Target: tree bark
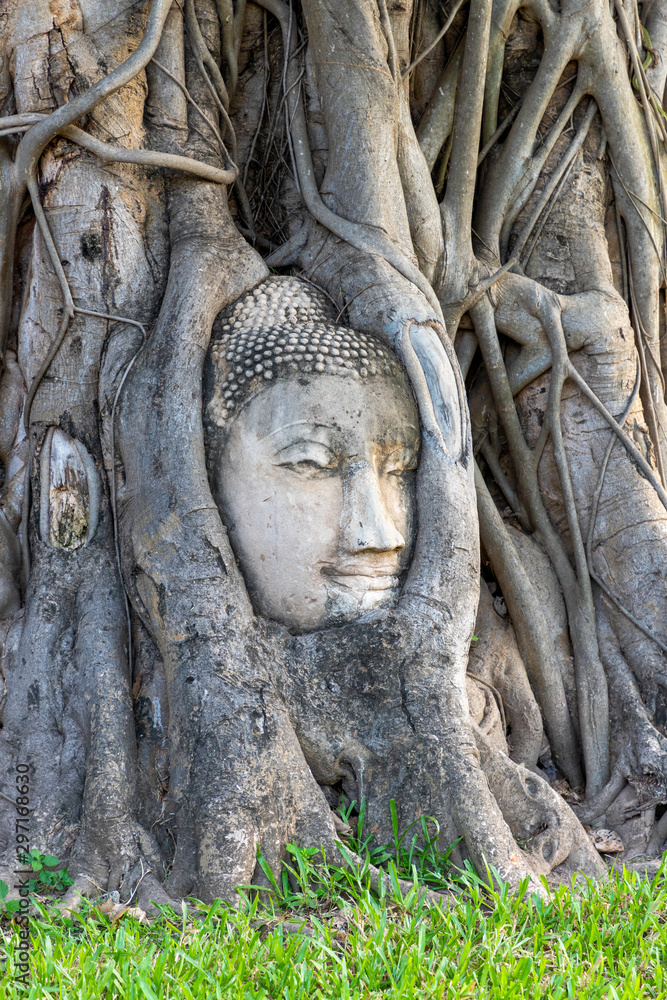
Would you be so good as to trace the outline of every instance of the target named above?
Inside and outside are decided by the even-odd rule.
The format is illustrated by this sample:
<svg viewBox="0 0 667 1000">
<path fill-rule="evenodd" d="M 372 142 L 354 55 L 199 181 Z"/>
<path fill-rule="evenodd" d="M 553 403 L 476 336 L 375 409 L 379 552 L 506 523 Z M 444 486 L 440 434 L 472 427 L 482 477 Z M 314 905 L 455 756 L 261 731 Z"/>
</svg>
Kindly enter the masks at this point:
<svg viewBox="0 0 667 1000">
<path fill-rule="evenodd" d="M 664 72 L 667 39 L 661 5 L 514 3 L 474 0 L 442 10 L 431 0 L 187 0 L 183 6 L 164 0 L 9 0 L 0 28 L 0 459 L 0 612 L 4 685 L 0 739 L 0 868 L 15 868 L 16 767 L 30 767 L 30 844 L 65 859 L 78 876 L 69 898 L 119 888 L 147 903 L 196 896 L 234 900 L 239 886 L 265 883 L 258 850 L 277 874 L 290 841 L 341 860 L 332 808 L 354 800 L 377 844 L 392 841 L 391 801 L 403 830 L 423 816 L 437 823 L 440 848 L 511 881 L 605 871 L 581 822 L 611 826 L 623 837 L 625 861 L 663 851 L 667 797 L 666 410 L 662 352 L 666 275 Z M 415 549 L 396 605 L 345 624 L 298 636 L 256 614 L 209 484 L 202 419 L 204 366 L 211 338 L 271 272 L 296 276 L 329 302 L 330 321 L 377 337 L 397 355 L 409 378 L 421 424 Z"/>
</svg>

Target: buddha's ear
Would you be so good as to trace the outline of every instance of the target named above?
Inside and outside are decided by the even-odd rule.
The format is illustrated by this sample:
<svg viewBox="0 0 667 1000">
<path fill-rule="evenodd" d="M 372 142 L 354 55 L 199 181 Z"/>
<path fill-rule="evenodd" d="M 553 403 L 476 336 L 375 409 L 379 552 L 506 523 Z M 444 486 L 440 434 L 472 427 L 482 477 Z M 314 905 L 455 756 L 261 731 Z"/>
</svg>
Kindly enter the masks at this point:
<svg viewBox="0 0 667 1000">
<path fill-rule="evenodd" d="M 462 380 L 457 360 L 444 332 L 433 322 L 418 323 L 409 320 L 397 338 L 396 346 L 407 371 L 418 402 L 423 429 L 439 442 L 451 459 L 468 464 L 471 452 L 468 414 Z"/>
</svg>

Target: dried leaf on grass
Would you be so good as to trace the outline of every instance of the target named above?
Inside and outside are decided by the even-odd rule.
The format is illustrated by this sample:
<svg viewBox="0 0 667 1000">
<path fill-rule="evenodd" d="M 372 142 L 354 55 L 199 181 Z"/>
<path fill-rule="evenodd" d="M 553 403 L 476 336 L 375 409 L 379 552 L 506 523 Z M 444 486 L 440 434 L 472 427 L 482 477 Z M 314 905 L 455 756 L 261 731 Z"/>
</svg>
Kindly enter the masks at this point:
<svg viewBox="0 0 667 1000">
<path fill-rule="evenodd" d="M 615 832 L 608 829 L 601 828 L 587 831 L 590 838 L 594 846 L 599 853 L 618 853 L 624 851 L 624 845 L 619 835 Z"/>
<path fill-rule="evenodd" d="M 136 920 L 140 923 L 148 922 L 147 913 L 142 909 L 138 907 L 133 907 L 126 904 L 115 902 L 112 898 L 108 898 L 99 908 L 99 912 L 110 917 L 112 924 L 116 924 L 121 918 L 125 916 Z"/>
</svg>

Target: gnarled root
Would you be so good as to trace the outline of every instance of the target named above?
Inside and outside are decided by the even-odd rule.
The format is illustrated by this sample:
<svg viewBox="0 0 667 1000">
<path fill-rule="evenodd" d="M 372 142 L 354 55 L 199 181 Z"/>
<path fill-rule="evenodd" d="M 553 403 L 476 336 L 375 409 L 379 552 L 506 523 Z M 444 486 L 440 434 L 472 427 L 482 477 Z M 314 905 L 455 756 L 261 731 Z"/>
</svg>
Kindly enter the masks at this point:
<svg viewBox="0 0 667 1000">
<path fill-rule="evenodd" d="M 664 823 L 655 821 L 655 806 L 667 800 L 667 740 L 654 724 L 642 699 L 637 682 L 630 669 L 610 622 L 617 614 L 606 598 L 600 597 L 598 601 L 598 636 L 613 699 L 614 713 L 612 720 L 613 743 L 617 764 L 610 783 L 609 794 L 598 802 L 597 815 L 586 817 L 611 827 L 619 833 L 629 857 L 645 854 L 656 856 L 661 853 L 665 840 Z"/>
<path fill-rule="evenodd" d="M 143 827 L 131 819 L 123 817 L 120 821 L 109 822 L 104 831 L 86 829 L 86 824 L 77 842 L 73 855 L 68 861 L 68 867 L 74 881 L 59 904 L 63 909 L 73 909 L 77 907 L 81 899 L 93 899 L 103 893 L 118 891 L 122 901 L 127 901 L 133 896 L 140 872 L 145 876 L 153 872 L 160 878 L 164 871 L 164 864 L 154 839 Z"/>
<path fill-rule="evenodd" d="M 568 877 L 573 872 L 580 872 L 592 876 L 599 876 L 606 870 L 581 824 L 563 798 L 542 778 L 495 749 L 480 729 L 476 728 L 475 736 L 483 770 L 489 782 L 489 786 L 516 841 L 525 846 L 531 869 L 539 874 L 552 874 L 558 878 Z"/>
<path fill-rule="evenodd" d="M 480 586 L 480 600 L 475 628 L 478 639 L 471 646 L 468 663 L 468 697 L 471 702 L 471 688 L 479 689 L 481 680 L 484 700 L 490 708 L 482 707 L 481 718 L 474 718 L 488 734 L 485 718 L 489 715 L 501 724 L 504 716 L 509 731 L 510 755 L 512 760 L 531 766 L 537 763 L 543 740 L 543 730 L 540 710 L 531 689 L 511 625 L 494 610 L 494 602 L 483 580 Z M 507 734 L 503 734 L 502 741 L 498 744 L 501 749 L 507 749 L 507 745 L 503 746 Z"/>
<path fill-rule="evenodd" d="M 328 859 L 334 858 L 336 833 L 328 803 L 306 764 L 280 699 L 270 693 L 268 685 L 257 699 L 249 700 L 227 719 L 218 721 L 216 739 L 211 732 L 206 740 L 198 740 L 193 753 L 189 784 L 175 817 L 178 845 L 172 874 L 166 886 L 170 893 L 180 895 L 192 892 L 204 901 L 219 897 L 231 902 L 238 900 L 237 888 L 251 884 L 267 885 L 256 858 L 259 849 L 278 880 L 282 863 L 286 858 L 286 843 L 296 842 L 299 846 L 321 848 Z"/>
</svg>

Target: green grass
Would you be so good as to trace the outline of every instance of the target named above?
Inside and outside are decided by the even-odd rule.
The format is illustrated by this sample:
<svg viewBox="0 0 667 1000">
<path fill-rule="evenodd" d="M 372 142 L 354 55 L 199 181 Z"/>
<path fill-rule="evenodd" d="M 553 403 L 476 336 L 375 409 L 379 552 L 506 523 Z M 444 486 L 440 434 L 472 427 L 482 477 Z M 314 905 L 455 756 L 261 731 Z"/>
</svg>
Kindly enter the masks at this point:
<svg viewBox="0 0 667 1000">
<path fill-rule="evenodd" d="M 41 907 L 41 916 L 32 917 L 31 986 L 27 989 L 12 983 L 18 935 L 11 925 L 3 924 L 2 996 L 98 1000 L 166 1000 L 170 998 L 206 998 L 282 1000 L 349 998 L 444 998 L 448 1000 L 597 998 L 667 998 L 667 891 L 666 864 L 652 881 L 626 871 L 598 884 L 558 888 L 548 901 L 523 893 L 513 898 L 504 886 L 492 893 L 469 871 L 456 880 L 457 900 L 450 909 L 428 909 L 419 903 L 414 889 L 403 900 L 390 878 L 380 899 L 367 888 L 365 877 L 329 867 L 315 876 L 307 852 L 294 851 L 294 889 L 286 879 L 271 904 L 243 899 L 238 910 L 219 903 L 185 907 L 180 915 L 164 910 L 163 919 L 147 926 L 125 916 L 114 925 L 90 905 L 80 915 L 66 916 Z"/>
</svg>

